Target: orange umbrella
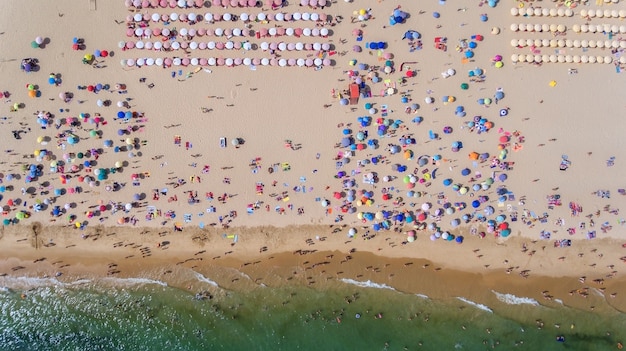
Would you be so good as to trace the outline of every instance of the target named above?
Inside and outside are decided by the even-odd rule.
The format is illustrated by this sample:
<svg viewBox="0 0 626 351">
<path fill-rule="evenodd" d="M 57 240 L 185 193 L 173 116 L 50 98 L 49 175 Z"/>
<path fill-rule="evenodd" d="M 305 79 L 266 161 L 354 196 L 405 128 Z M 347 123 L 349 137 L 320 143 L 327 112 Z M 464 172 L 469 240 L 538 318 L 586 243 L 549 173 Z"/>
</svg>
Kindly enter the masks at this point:
<svg viewBox="0 0 626 351">
<path fill-rule="evenodd" d="M 477 160 L 479 158 L 479 154 L 476 152 L 471 152 L 468 156 L 470 160 Z"/>
</svg>

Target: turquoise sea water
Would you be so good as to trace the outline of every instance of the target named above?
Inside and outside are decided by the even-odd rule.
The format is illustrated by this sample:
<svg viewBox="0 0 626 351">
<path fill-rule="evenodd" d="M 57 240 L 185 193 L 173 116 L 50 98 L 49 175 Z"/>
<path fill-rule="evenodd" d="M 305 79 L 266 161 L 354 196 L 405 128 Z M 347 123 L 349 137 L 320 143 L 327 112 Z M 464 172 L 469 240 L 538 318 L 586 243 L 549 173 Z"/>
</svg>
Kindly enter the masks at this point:
<svg viewBox="0 0 626 351">
<path fill-rule="evenodd" d="M 0 293 L 0 349 L 5 350 L 386 350 L 488 350 L 493 348 L 507 350 L 612 350 L 624 335 L 622 328 L 626 323 L 625 314 L 602 315 L 574 310 L 565 307 L 554 309 L 531 304 L 510 304 L 534 301 L 510 296 L 499 306 L 474 305 L 468 300 L 435 301 L 426 297 L 401 293 L 386 287 L 359 287 L 352 281 L 333 282 L 321 290 L 300 286 L 260 287 L 247 291 L 225 291 L 207 283 L 214 296 L 211 300 L 198 300 L 192 293 L 167 286 L 161 282 L 138 279 L 123 279 L 94 282 L 82 281 L 71 284 L 61 284 L 56 281 L 27 278 L 1 278 L 0 284 L 6 286 Z M 554 339 L 562 334 L 566 341 L 561 344 Z M 537 328 L 536 319 L 544 321 L 543 329 Z M 559 329 L 553 325 L 557 322 L 563 324 Z"/>
</svg>

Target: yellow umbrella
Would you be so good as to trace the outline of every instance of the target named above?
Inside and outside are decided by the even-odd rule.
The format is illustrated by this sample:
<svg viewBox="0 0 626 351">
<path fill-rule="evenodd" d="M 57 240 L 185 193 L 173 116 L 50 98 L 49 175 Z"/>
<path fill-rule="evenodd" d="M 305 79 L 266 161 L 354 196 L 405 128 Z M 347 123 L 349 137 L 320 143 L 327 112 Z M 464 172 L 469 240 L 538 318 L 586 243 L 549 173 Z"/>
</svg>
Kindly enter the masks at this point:
<svg viewBox="0 0 626 351">
<path fill-rule="evenodd" d="M 553 81 L 550 81 L 549 85 L 551 86 L 549 87 L 554 87 L 558 84 L 557 83 L 555 80 L 551 80 Z"/>
</svg>

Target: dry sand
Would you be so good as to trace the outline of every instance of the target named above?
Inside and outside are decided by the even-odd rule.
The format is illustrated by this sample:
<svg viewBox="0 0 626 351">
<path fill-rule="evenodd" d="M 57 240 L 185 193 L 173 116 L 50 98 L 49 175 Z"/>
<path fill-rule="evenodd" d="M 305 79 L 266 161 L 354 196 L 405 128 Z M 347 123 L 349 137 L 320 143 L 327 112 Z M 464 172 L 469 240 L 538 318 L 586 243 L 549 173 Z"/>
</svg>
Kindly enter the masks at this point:
<svg viewBox="0 0 626 351">
<path fill-rule="evenodd" d="M 126 40 L 124 20 L 129 13 L 121 1 L 99 1 L 94 12 L 87 2 L 65 0 L 42 4 L 39 1 L 5 2 L 0 4 L 1 88 L 12 95 L 5 99 L 1 129 L 3 182 L 14 186 L 3 194 L 3 200 L 20 199 L 31 205 L 47 195 L 21 195 L 25 186 L 21 164 L 35 162 L 33 151 L 43 147 L 36 143 L 37 136 L 47 135 L 53 139 L 48 148 L 58 160 L 65 153 L 101 148 L 105 138 L 121 146 L 127 136 L 117 136 L 117 130 L 129 125 L 115 121 L 116 102 L 128 99 L 133 111 L 144 112 L 144 121 L 131 123 L 138 129 L 129 136 L 145 142 L 133 159 L 108 149 L 98 159 L 98 167 L 111 167 L 116 161 L 126 162 L 119 172 L 93 188 L 74 179 L 67 186 L 83 186 L 83 193 L 62 195 L 54 205 L 72 204 L 72 209 L 52 223 L 48 208 L 15 226 L 2 228 L 1 271 L 10 275 L 53 275 L 60 271 L 67 277 L 158 275 L 184 267 L 204 272 L 214 267 L 234 267 L 248 274 L 251 280 L 268 279 L 275 274 L 285 282 L 295 266 L 305 275 L 308 269 L 317 285 L 328 277 L 336 279 L 342 270 L 349 279 L 371 280 L 431 296 L 451 296 L 475 283 L 478 296 L 495 287 L 550 303 L 541 292 L 582 308 L 598 305 L 599 294 L 583 300 L 587 288 L 602 289 L 608 303 L 624 311 L 624 281 L 619 272 L 625 255 L 623 215 L 615 211 L 625 204 L 617 189 L 622 188 L 625 169 L 622 134 L 625 128 L 623 103 L 616 92 L 623 86 L 624 74 L 616 74 L 614 64 L 513 64 L 508 56 L 530 50 L 510 47 L 511 38 L 553 38 L 550 33 L 511 33 L 510 23 L 585 23 L 577 14 L 569 18 L 523 18 L 510 16 L 510 7 L 469 6 L 459 9 L 453 4 L 402 4 L 402 9 L 412 14 L 407 24 L 389 26 L 387 17 L 398 4 L 391 1 L 336 2 L 322 11 L 343 18 L 327 40 L 336 46 L 335 65 L 318 71 L 294 67 L 214 68 L 192 74 L 193 66 L 162 69 L 120 67 L 119 61 L 148 54 L 137 50 L 119 51 L 116 42 Z M 403 244 L 410 226 L 398 227 L 400 232 L 382 231 L 369 241 L 360 238 L 367 230 L 354 214 L 345 214 L 340 227 L 333 227 L 340 204 L 332 193 L 342 187 L 335 175 L 335 145 L 343 137 L 339 123 L 357 130 L 356 118 L 367 114 L 362 104 L 389 105 L 390 117 L 404 120 L 409 129 L 398 133 L 414 133 L 416 155 L 444 154 L 431 188 L 415 188 L 428 193 L 414 203 L 437 202 L 437 194 L 444 191 L 450 202 L 473 201 L 442 186 L 441 180 L 449 177 L 468 184 L 459 171 L 467 167 L 488 177 L 493 170 L 483 163 L 474 168 L 466 156 L 470 151 L 496 153 L 500 128 L 509 132 L 519 131 L 525 139 L 522 151 L 510 153 L 509 160 L 515 163 L 504 185 L 516 195 L 510 206 L 497 207 L 497 197 L 493 189 L 488 194 L 495 209 L 509 216 L 518 211 L 519 221 L 511 223 L 512 234 L 507 240 L 489 235 L 483 239 L 469 233 L 471 228 L 486 230 L 474 223 L 451 229 L 448 223 L 469 210 L 442 218 L 438 225 L 465 237 L 463 245 L 428 240 L 429 231 L 418 231 L 416 243 Z M 419 62 L 409 65 L 419 73 L 398 86 L 396 96 L 361 99 L 357 106 L 340 106 L 338 99 L 331 96 L 331 89 L 346 90 L 350 58 L 371 64 L 382 64 L 366 50 L 354 54 L 351 47 L 357 43 L 350 32 L 361 27 L 366 41 L 387 40 L 397 70 L 401 62 Z M 88 130 L 95 127 L 86 123 L 77 133 L 85 139 L 65 150 L 56 149 L 54 136 L 60 131 L 50 128 L 41 131 L 32 114 L 50 110 L 57 118 L 100 112 L 107 122 L 101 140 L 88 139 Z M 85 213 L 100 204 L 133 202 L 133 193 L 144 196 L 128 214 L 112 213 L 109 208 L 99 217 L 88 218 Z M 463 54 L 454 50 L 459 40 L 482 33 L 473 61 L 462 64 Z M 495 129 L 477 136 L 463 128 L 471 116 L 480 114 L 495 122 Z M 35 184 L 34 193 L 61 187 L 58 175 L 50 173 L 44 161 L 44 174 Z M 128 95 L 116 91 L 96 94 L 75 87 L 101 83 L 127 85 Z M 407 42 L 400 39 L 408 28 L 422 33 L 423 49 L 408 53 Z M 101 68 L 80 64 L 84 53 L 107 49 L 115 54 L 99 61 Z M 376 190 L 376 204 L 366 211 L 394 208 L 380 200 L 380 188 L 395 186 L 405 197 L 401 176 L 391 184 L 378 183 Z M 146 206 L 155 206 L 164 213 L 170 209 L 178 215 L 174 221 L 163 218 L 145 221 Z M 34 56 L 40 60 L 41 71 L 27 74 L 19 70 L 20 59 Z M 478 98 L 491 97 L 499 87 L 505 92 L 505 99 L 487 109 L 475 103 Z M 371 7 L 375 19 L 350 25 L 352 11 Z M 531 219 L 529 226 L 520 222 L 524 213 L 550 213 L 546 223 Z M 485 70 L 486 81 L 476 84 L 467 77 L 467 71 L 479 67 Z M 415 114 L 405 115 L 401 94 L 421 105 Z M 235 210 L 238 215 L 227 228 L 220 228 L 218 217 Z M 433 46 L 433 37 L 448 37 L 448 52 L 437 50 Z M 392 173 L 389 166 L 363 166 L 362 172 L 378 171 L 381 177 Z M 61 73 L 63 83 L 58 88 L 47 84 L 48 73 Z M 42 49 L 31 49 L 29 42 L 39 35 L 50 40 Z M 71 50 L 72 37 L 85 38 L 86 51 Z M 547 195 L 561 195 L 562 206 L 548 209 Z M 553 248 L 553 239 L 573 239 L 572 248 Z M 58 93 L 71 90 L 76 95 L 68 105 L 59 101 Z M 27 84 L 38 84 L 41 98 L 28 98 Z M 268 173 L 268 166 L 289 162 L 290 170 Z M 601 34 L 567 34 L 567 38 L 596 39 L 604 38 Z M 197 191 L 200 204 L 188 205 L 186 191 Z M 127 184 L 120 191 L 108 192 L 103 189 L 114 181 Z M 570 217 L 569 201 L 584 208 L 578 217 Z M 504 68 L 493 68 L 491 57 L 504 55 Z M 453 141 L 463 141 L 464 148 L 456 154 L 448 151 Z M 558 170 L 562 154 L 572 162 L 567 171 Z M 454 116 L 454 106 L 465 105 L 468 117 Z M 150 173 L 133 187 L 130 174 Z M 111 99 L 112 107 L 97 108 L 96 99 Z M 428 129 L 441 134 L 442 142 L 428 140 Z M 11 208 L 5 218 L 13 218 L 17 210 L 33 210 L 19 205 Z M 158 201 L 152 198 L 153 189 L 169 189 Z M 246 205 L 260 201 L 254 215 L 246 214 Z M 116 225 L 121 217 L 137 219 L 137 224 Z M 329 199 L 334 213 L 328 215 L 320 200 Z M 297 250 L 318 250 L 309 257 L 291 254 Z M 346 239 L 348 228 L 358 228 L 357 239 Z M 218 282 L 224 286 L 237 283 L 227 274 Z M 267 54 L 259 50 L 235 55 L 260 57 Z M 456 103 L 441 104 L 441 96 L 456 96 Z M 593 193 L 599 190 L 610 190 L 611 198 L 601 198 Z M 441 72 L 450 68 L 456 69 L 456 76 L 443 78 Z M 589 54 L 611 55 L 610 50 L 589 49 Z M 246 142 L 237 149 L 229 143 L 234 138 L 240 138 Z M 540 231 L 552 232 L 552 240 L 539 240 Z M 620 23 L 617 19 L 592 19 L 592 23 Z M 508 117 L 497 117 L 500 107 L 510 108 Z M 416 115 L 425 117 L 421 126 L 409 122 Z M 588 230 L 597 230 L 597 239 L 585 240 Z M 5 175 L 21 174 L 22 178 L 8 183 Z M 353 157 L 347 170 L 370 152 Z M 20 140 L 13 139 L 12 130 L 24 129 Z M 173 232 L 173 222 L 181 221 L 183 232 Z M 8 112 L 13 103 L 24 103 L 18 112 Z M 220 149 L 219 137 L 228 137 L 228 147 Z M 257 196 L 256 183 L 264 183 L 264 194 Z M 449 136 L 440 131 L 449 124 L 455 131 Z M 226 205 L 216 199 L 223 194 L 230 194 Z M 254 160 L 261 164 L 255 174 L 249 164 Z M 68 225 L 66 215 L 75 213 L 76 221 Z M 287 13 L 301 10 L 293 4 L 284 9 Z M 278 215 L 275 206 L 285 207 L 287 215 Z M 190 223 L 183 223 L 183 213 L 193 215 Z M 562 49 L 571 54 L 582 54 L 582 49 Z M 295 192 L 294 186 L 306 186 L 307 193 Z M 387 77 L 395 81 L 405 73 L 397 72 Z M 353 260 L 341 263 L 354 247 Z M 182 69 L 183 75 L 172 79 L 170 73 Z M 460 90 L 460 83 L 470 82 L 470 90 Z M 423 103 L 426 96 L 435 97 L 433 105 Z M 201 176 L 201 183 L 190 183 L 191 176 Z M 493 26 L 502 28 L 498 36 L 490 33 Z M 205 193 L 214 192 L 214 201 L 205 200 Z M 175 136 L 181 136 L 182 146 L 173 145 Z M 166 184 L 183 178 L 187 185 Z M 40 233 L 35 237 L 30 228 L 35 223 Z M 566 228 L 577 228 L 576 235 L 567 235 Z M 616 163 L 608 168 L 606 162 L 613 155 Z M 290 201 L 276 200 L 284 191 Z M 538 5 L 551 8 L 554 2 L 539 2 Z M 479 18 L 485 12 L 490 20 L 482 23 Z M 237 235 L 237 244 L 223 234 Z M 77 220 L 86 228 L 72 229 Z M 194 229 L 202 221 L 209 229 Z M 436 20 L 431 13 L 439 11 L 442 17 Z M 291 140 L 294 148 L 285 147 L 285 140 Z M 216 213 L 205 211 L 211 205 L 216 207 Z M 613 228 L 599 229 L 605 221 Z M 421 280 L 403 279 L 419 274 Z M 556 48 L 541 48 L 550 55 Z M 211 166 L 208 173 L 201 173 L 205 165 Z M 151 53 L 152 57 L 163 57 L 168 54 Z M 157 243 L 169 242 L 164 250 Z M 213 6 L 211 12 L 226 12 Z M 26 17 L 33 26 L 23 26 Z M 389 154 L 381 149 L 371 154 Z M 329 265 L 311 266 L 329 260 Z"/>
</svg>

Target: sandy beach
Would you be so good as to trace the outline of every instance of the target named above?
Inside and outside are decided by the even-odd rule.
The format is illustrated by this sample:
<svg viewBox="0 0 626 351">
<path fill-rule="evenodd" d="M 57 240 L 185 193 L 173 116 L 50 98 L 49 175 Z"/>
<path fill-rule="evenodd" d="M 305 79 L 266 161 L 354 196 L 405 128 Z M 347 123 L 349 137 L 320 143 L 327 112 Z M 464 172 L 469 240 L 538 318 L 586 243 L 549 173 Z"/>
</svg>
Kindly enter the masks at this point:
<svg viewBox="0 0 626 351">
<path fill-rule="evenodd" d="M 200 272 L 228 290 L 294 284 L 317 287 L 343 279 L 389 285 L 398 290 L 438 298 L 465 296 L 488 306 L 500 298 L 495 292 L 531 298 L 548 307 L 560 304 L 587 311 L 626 311 L 626 282 L 621 271 L 626 261 L 624 155 L 625 106 L 619 93 L 624 84 L 625 37 L 621 4 L 541 1 L 462 5 L 444 2 L 406 4 L 387 0 L 335 1 L 313 8 L 295 3 L 250 7 L 225 7 L 200 2 L 198 7 L 129 7 L 122 1 L 41 1 L 0 2 L 0 87 L 1 193 L 0 272 L 5 276 L 55 277 L 64 281 L 100 277 L 150 277 L 193 292 L 201 288 L 183 272 Z M 305 13 L 319 20 L 294 20 Z"/>
</svg>

